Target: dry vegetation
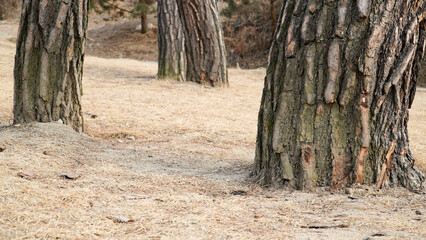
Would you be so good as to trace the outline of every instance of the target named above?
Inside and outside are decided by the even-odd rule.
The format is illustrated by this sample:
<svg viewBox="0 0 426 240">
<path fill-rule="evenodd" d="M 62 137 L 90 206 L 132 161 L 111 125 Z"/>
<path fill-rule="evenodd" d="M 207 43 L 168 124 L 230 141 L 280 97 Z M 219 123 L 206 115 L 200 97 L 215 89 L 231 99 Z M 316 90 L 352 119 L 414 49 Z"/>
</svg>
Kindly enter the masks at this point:
<svg viewBox="0 0 426 240">
<path fill-rule="evenodd" d="M 88 40 L 86 46 L 86 53 L 90 55 L 106 58 L 128 58 L 149 61 L 157 61 L 158 52 L 157 33 L 156 27 L 153 28 L 145 34 L 141 34 L 136 28 L 140 23 L 140 19 L 134 19 L 129 21 L 125 21 L 118 19 L 110 19 L 109 21 L 105 22 L 101 16 L 96 15 L 91 19 L 90 26 L 91 30 L 88 31 Z M 150 15 L 148 19 L 149 23 L 156 25 L 156 19 Z"/>
<path fill-rule="evenodd" d="M 156 63 L 124 59 L 86 58 L 84 80 L 84 106 L 87 134 L 79 135 L 66 126 L 57 123 L 11 126 L 12 112 L 14 42 L 0 39 L 0 147 L 5 148 L 0 155 L 0 239 L 263 239 L 361 239 L 369 235 L 371 239 L 426 239 L 425 221 L 426 207 L 424 196 L 401 189 L 377 191 L 373 188 L 365 187 L 350 194 L 330 193 L 321 189 L 315 193 L 309 193 L 262 189 L 247 180 L 254 153 L 257 114 L 265 70 L 230 70 L 231 89 L 204 88 L 194 84 L 155 80 Z M 421 168 L 426 171 L 426 91 L 419 90 L 412 111 L 409 126 L 412 148 Z M 130 217 L 134 222 L 118 224 L 107 217 L 116 215 Z M 63 171 L 76 173 L 82 176 L 74 181 L 59 177 Z M 33 179 L 19 178 L 16 173 L 27 170 L 35 174 Z M 246 195 L 231 194 L 237 190 Z M 5 28 L 0 24 L 0 32 Z"/>
</svg>

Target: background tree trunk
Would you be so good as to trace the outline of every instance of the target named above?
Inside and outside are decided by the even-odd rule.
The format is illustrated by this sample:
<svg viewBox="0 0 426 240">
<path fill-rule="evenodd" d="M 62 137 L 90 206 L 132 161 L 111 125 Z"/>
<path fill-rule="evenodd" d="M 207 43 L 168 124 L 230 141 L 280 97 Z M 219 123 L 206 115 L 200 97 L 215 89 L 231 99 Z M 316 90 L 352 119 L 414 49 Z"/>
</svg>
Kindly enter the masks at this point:
<svg viewBox="0 0 426 240">
<path fill-rule="evenodd" d="M 276 30 L 277 22 L 277 17 L 275 11 L 275 0 L 270 0 L 270 11 L 272 23 L 272 32 L 274 36 L 274 31 Z"/>
<path fill-rule="evenodd" d="M 425 178 L 415 165 L 409 145 L 407 129 L 408 111 L 414 98 L 420 63 L 425 51 L 426 7 L 423 0 L 408 1 L 404 0 L 383 1 L 379 0 L 336 1 L 330 0 L 287 1 L 283 7 L 271 49 L 259 115 L 257 143 L 254 174 L 261 183 L 268 185 L 285 185 L 301 189 L 319 186 L 330 186 L 337 189 L 354 183 L 375 184 L 379 187 L 401 185 L 410 189 L 424 189 Z"/>
<path fill-rule="evenodd" d="M 3 20 L 5 17 L 4 8 L 3 4 L 0 4 L 0 20 Z"/>
<path fill-rule="evenodd" d="M 18 0 L 1 0 L 0 3 L 0 20 L 6 19 L 7 18 L 13 16 L 16 11 L 18 4 Z"/>
<path fill-rule="evenodd" d="M 175 0 L 158 0 L 157 11 L 158 9 L 158 32 L 159 30 L 158 39 L 159 48 L 158 67 L 158 78 L 174 78 L 180 81 L 185 81 L 186 67 L 186 62 L 185 41 L 184 34 L 176 2 Z"/>
<path fill-rule="evenodd" d="M 417 86 L 421 87 L 426 88 L 426 61 L 424 58 L 423 61 L 421 65 L 421 70 L 420 68 L 418 83 L 417 83 L 418 85 Z"/>
<path fill-rule="evenodd" d="M 223 34 L 218 12 L 216 0 L 177 0 L 180 16 L 184 27 L 187 58 L 187 69 L 186 80 L 192 81 L 206 85 L 213 86 L 228 86 L 228 79 L 225 48 Z"/>
<path fill-rule="evenodd" d="M 14 97 L 14 123 L 21 123 L 35 121 L 45 122 L 62 120 L 64 124 L 70 124 L 77 131 L 81 132 L 83 128 L 83 118 L 81 109 L 82 79 L 84 52 L 84 44 L 86 39 L 88 4 L 88 0 L 65 1 L 47 0 L 24 0 L 22 7 L 21 19 L 17 43 L 14 73 L 15 82 Z"/>
<path fill-rule="evenodd" d="M 142 13 L 141 16 L 141 33 L 143 34 L 147 33 L 149 29 L 148 28 L 147 15 L 146 13 Z"/>
</svg>

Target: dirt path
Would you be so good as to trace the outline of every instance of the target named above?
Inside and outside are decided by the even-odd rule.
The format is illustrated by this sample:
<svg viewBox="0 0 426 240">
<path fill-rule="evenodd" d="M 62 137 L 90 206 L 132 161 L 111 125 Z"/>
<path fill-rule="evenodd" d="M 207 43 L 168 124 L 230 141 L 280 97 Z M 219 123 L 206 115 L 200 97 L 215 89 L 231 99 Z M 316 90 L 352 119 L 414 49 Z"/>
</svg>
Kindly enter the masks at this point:
<svg viewBox="0 0 426 240">
<path fill-rule="evenodd" d="M 155 80 L 156 63 L 124 59 L 105 59 L 88 56 L 85 62 L 84 89 L 84 107 L 87 134 L 79 135 L 66 126 L 56 123 L 10 127 L 12 114 L 14 42 L 0 39 L 0 147 L 5 149 L 0 156 L 0 239 L 44 238 L 75 239 L 328 239 L 426 239 L 425 221 L 426 205 L 424 195 L 414 194 L 402 189 L 377 191 L 366 187 L 349 194 L 326 192 L 309 193 L 262 189 L 246 180 L 253 160 L 258 106 L 263 85 L 264 70 L 230 70 L 231 89 L 205 88 L 195 84 Z M 426 125 L 426 92 L 419 90 L 410 121 L 411 144 L 418 159 L 424 160 Z M 131 217 L 134 223 L 116 223 L 109 219 L 111 215 Z M 80 174 L 77 180 L 68 180 L 58 176 L 64 171 Z M 17 173 L 24 170 L 32 172 L 35 176 L 30 180 L 17 177 Z"/>
</svg>

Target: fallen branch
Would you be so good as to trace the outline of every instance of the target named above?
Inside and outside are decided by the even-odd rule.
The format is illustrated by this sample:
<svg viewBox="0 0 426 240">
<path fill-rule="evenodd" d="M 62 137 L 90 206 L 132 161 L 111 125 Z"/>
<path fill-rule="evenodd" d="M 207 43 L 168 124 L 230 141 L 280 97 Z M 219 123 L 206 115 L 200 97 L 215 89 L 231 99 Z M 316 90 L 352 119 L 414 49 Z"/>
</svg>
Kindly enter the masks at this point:
<svg viewBox="0 0 426 240">
<path fill-rule="evenodd" d="M 317 229 L 321 229 L 338 228 L 348 228 L 349 226 L 349 224 L 348 223 L 332 224 L 318 224 L 314 223 L 316 224 L 305 225 L 307 226 L 301 226 L 301 228 Z"/>
<path fill-rule="evenodd" d="M 147 196 L 123 196 L 124 199 L 129 200 L 137 200 L 144 199 L 148 199 L 151 197 Z"/>
</svg>

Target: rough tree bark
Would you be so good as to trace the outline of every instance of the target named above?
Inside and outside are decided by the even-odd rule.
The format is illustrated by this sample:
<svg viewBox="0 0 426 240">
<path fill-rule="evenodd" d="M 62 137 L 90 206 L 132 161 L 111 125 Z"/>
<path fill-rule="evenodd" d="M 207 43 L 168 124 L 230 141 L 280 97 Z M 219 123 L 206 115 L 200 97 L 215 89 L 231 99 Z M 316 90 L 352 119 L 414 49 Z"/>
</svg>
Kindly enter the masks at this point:
<svg viewBox="0 0 426 240">
<path fill-rule="evenodd" d="M 217 7 L 216 0 L 177 0 L 178 8 L 182 23 L 184 27 L 186 52 L 187 54 L 187 67 L 186 80 L 192 81 L 206 85 L 213 86 L 228 86 L 228 76 L 227 72 L 225 46 L 222 29 Z"/>
<path fill-rule="evenodd" d="M 259 115 L 258 131 L 254 174 L 262 184 L 294 187 L 300 189 L 307 189 L 317 186 L 329 186 L 334 189 L 357 183 L 375 184 L 379 187 L 401 185 L 410 189 L 424 189 L 425 177 L 414 164 L 414 159 L 410 149 L 407 130 L 408 110 L 413 102 L 420 63 L 425 51 L 426 17 L 426 2 L 421 0 L 359 0 L 355 1 L 345 0 L 289 0 L 284 3 L 271 49 Z"/>
<path fill-rule="evenodd" d="M 22 123 L 36 121 L 45 122 L 62 120 L 63 124 L 70 124 L 76 131 L 83 132 L 83 118 L 81 108 L 83 61 L 84 57 L 84 44 L 86 39 L 88 4 L 88 0 L 77 0 L 73 1 L 65 0 L 58 1 L 54 0 L 23 0 L 22 9 L 15 60 L 14 76 L 15 80 L 14 99 L 14 123 Z"/>
<path fill-rule="evenodd" d="M 175 0 L 158 0 L 157 8 L 158 10 L 158 45 L 159 49 L 158 66 L 158 78 L 173 78 L 181 81 L 185 81 L 186 67 L 186 62 L 185 41 L 184 34 L 176 2 Z"/>
</svg>

